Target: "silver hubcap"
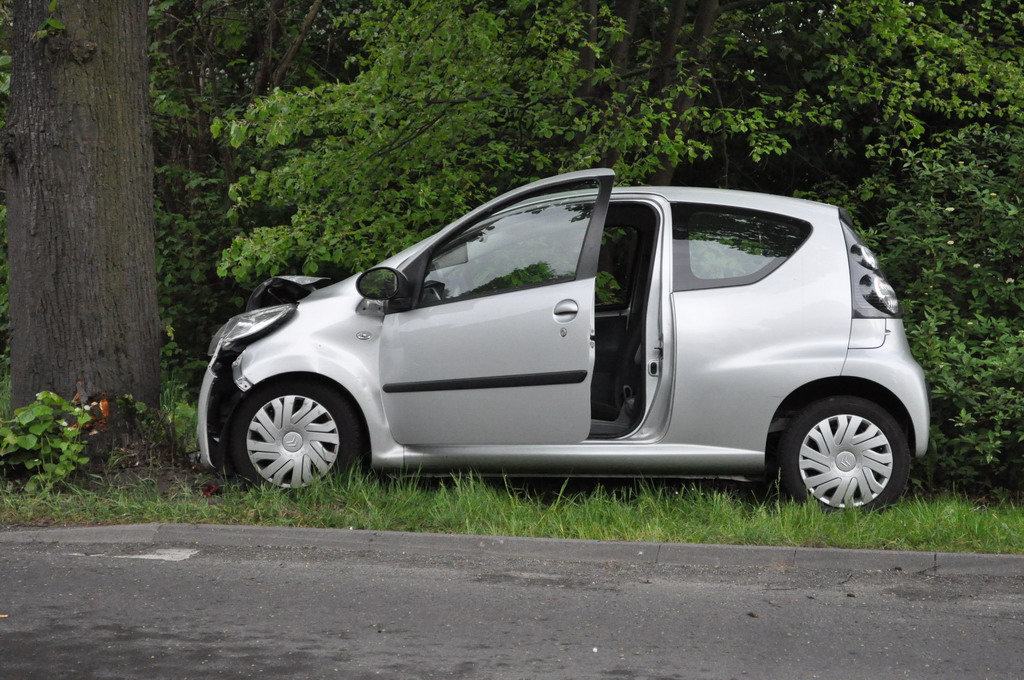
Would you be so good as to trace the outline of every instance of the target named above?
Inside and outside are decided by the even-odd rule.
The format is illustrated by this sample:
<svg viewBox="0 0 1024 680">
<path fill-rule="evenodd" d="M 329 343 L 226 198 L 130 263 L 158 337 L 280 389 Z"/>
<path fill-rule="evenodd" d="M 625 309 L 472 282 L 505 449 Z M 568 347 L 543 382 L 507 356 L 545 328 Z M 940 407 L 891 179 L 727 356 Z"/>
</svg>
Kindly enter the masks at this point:
<svg viewBox="0 0 1024 680">
<path fill-rule="evenodd" d="M 798 462 L 801 476 L 808 491 L 822 503 L 838 508 L 860 506 L 873 500 L 883 491 L 893 473 L 893 454 L 888 439 L 878 426 L 863 417 L 851 415 L 837 415 L 821 421 L 810 430 L 802 444 Z"/>
<path fill-rule="evenodd" d="M 255 469 L 264 479 L 278 486 L 289 487 L 305 486 L 330 470 L 337 457 L 339 442 L 338 426 L 325 407 L 309 397 L 290 395 L 273 399 L 260 408 L 250 422 L 246 440 L 248 456 Z"/>
</svg>

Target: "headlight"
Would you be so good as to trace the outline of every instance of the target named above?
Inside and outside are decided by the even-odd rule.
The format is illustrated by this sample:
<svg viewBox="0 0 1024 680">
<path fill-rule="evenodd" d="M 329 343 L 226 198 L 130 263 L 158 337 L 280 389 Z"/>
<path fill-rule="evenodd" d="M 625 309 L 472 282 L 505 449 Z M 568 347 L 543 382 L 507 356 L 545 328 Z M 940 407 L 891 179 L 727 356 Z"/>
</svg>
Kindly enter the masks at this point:
<svg viewBox="0 0 1024 680">
<path fill-rule="evenodd" d="M 241 344 L 248 344 L 266 335 L 285 322 L 295 312 L 296 304 L 286 304 L 258 309 L 238 315 L 229 320 L 212 338 L 208 353 L 212 355 L 219 345 L 222 349 L 231 349 Z"/>
</svg>

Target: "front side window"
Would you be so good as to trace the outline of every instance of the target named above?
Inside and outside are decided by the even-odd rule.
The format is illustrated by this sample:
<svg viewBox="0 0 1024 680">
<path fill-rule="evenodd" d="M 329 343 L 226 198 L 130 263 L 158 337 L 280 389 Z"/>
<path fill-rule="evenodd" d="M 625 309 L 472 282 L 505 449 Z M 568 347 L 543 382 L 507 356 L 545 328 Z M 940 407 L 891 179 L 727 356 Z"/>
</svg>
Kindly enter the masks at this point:
<svg viewBox="0 0 1024 680">
<path fill-rule="evenodd" d="M 752 284 L 762 279 L 780 266 L 805 242 L 811 231 L 810 223 L 782 215 L 731 207 L 696 204 L 673 204 L 674 290 L 692 290 Z"/>
<path fill-rule="evenodd" d="M 572 280 L 575 276 L 587 229 L 593 210 L 594 198 L 582 198 L 525 202 L 509 208 L 471 227 L 440 247 L 430 258 L 420 297 L 421 304 L 427 305 Z"/>
</svg>

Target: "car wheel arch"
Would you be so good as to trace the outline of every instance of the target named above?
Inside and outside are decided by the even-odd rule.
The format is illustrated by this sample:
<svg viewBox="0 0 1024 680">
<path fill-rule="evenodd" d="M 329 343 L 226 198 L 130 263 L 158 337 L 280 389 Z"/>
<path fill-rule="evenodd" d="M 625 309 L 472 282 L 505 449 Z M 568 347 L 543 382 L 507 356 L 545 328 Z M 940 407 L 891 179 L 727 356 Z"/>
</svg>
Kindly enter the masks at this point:
<svg viewBox="0 0 1024 680">
<path fill-rule="evenodd" d="M 298 371 L 273 375 L 251 386 L 233 406 L 228 418 L 229 424 L 233 419 L 238 409 L 254 391 L 275 386 L 298 382 L 315 384 L 332 391 L 347 402 L 356 416 L 360 430 L 360 439 L 364 447 L 360 452 L 360 460 L 368 463 L 370 452 L 370 443 L 367 420 L 362 406 L 352 393 L 341 384 L 322 374 Z"/>
<path fill-rule="evenodd" d="M 822 379 L 808 383 L 791 392 L 780 404 L 772 418 L 766 442 L 766 458 L 773 469 L 777 464 L 777 447 L 779 436 L 790 419 L 812 403 L 831 397 L 841 397 L 845 396 L 858 397 L 874 403 L 888 412 L 896 421 L 905 436 L 910 450 L 914 450 L 916 439 L 908 410 L 897 396 L 887 388 L 867 379 L 852 377 L 834 377 Z"/>
</svg>

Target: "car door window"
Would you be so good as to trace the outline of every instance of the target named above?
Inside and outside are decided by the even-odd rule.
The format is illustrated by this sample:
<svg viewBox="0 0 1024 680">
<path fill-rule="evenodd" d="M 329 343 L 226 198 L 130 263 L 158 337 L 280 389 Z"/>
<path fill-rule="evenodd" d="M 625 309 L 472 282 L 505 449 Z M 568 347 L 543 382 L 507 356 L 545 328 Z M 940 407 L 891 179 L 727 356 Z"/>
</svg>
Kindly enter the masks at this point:
<svg viewBox="0 0 1024 680">
<path fill-rule="evenodd" d="M 420 297 L 421 306 L 545 285 L 574 279 L 594 205 L 595 197 L 583 197 L 526 201 L 494 215 L 471 227 L 440 247 L 430 258 Z"/>
</svg>

